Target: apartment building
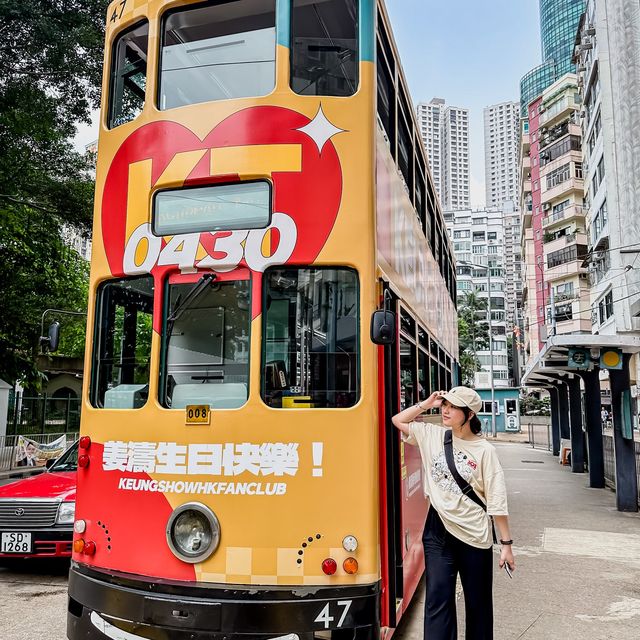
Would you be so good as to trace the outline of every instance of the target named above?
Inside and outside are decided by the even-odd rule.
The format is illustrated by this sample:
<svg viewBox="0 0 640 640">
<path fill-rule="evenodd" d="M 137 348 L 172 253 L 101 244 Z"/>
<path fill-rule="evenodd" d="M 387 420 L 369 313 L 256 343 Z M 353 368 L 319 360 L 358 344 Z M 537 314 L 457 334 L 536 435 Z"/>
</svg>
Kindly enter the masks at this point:
<svg viewBox="0 0 640 640">
<path fill-rule="evenodd" d="M 428 103 L 419 103 L 417 107 L 417 116 L 421 134 L 429 160 L 430 167 L 443 210 L 450 210 L 470 207 L 469 125 L 469 109 L 447 106 L 444 99 L 434 98 Z"/>
<path fill-rule="evenodd" d="M 453 243 L 457 266 L 457 296 L 460 303 L 467 294 L 474 294 L 479 298 L 486 301 L 485 311 L 477 311 L 478 322 L 489 323 L 489 301 L 491 310 L 492 350 L 485 348 L 477 348 L 476 355 L 483 370 L 476 381 L 477 385 L 487 387 L 491 370 L 493 368 L 494 387 L 499 388 L 506 388 L 510 386 L 511 377 L 507 342 L 506 291 L 503 210 L 499 208 L 472 210 L 468 208 L 443 212 L 449 235 Z"/>
</svg>

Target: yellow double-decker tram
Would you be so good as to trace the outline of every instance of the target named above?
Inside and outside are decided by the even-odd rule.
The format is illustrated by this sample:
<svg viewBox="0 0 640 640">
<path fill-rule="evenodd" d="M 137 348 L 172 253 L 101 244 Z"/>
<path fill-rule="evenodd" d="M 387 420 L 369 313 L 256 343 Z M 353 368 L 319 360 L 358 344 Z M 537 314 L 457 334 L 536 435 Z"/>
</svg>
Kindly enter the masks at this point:
<svg viewBox="0 0 640 640">
<path fill-rule="evenodd" d="M 69 585 L 68 630 L 69 639 L 158 640 L 373 638 L 390 635 L 411 599 L 423 569 L 421 534 L 426 510 L 418 455 L 402 447 L 388 420 L 391 414 L 456 378 L 455 280 L 453 260 L 383 4 L 368 0 L 237 0 L 208 2 L 118 0 L 109 6 L 98 156 L 84 402 L 81 429 L 74 549 Z"/>
</svg>

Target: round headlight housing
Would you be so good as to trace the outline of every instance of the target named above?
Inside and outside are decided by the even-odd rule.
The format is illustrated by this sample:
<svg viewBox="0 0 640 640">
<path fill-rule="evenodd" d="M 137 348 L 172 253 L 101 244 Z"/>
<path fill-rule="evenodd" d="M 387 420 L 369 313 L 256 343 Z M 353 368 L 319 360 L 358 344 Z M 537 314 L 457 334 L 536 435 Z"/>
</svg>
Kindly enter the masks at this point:
<svg viewBox="0 0 640 640">
<path fill-rule="evenodd" d="M 174 555 L 185 562 L 192 563 L 202 562 L 215 552 L 219 545 L 220 539 L 220 525 L 218 519 L 213 511 L 204 505 L 195 502 L 184 504 L 174 510 L 169 519 L 166 530 L 167 542 Z"/>
</svg>

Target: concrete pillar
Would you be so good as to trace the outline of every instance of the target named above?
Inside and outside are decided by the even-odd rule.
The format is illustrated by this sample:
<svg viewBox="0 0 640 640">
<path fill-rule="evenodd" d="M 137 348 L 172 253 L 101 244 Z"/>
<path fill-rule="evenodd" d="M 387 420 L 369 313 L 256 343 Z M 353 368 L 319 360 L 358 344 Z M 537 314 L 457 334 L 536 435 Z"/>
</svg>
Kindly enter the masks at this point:
<svg viewBox="0 0 640 640">
<path fill-rule="evenodd" d="M 630 438 L 625 436 L 623 429 L 624 412 L 628 411 L 628 416 L 632 417 L 629 406 L 630 400 L 629 354 L 624 354 L 622 370 L 609 370 L 612 401 L 616 481 L 616 500 L 618 510 L 626 512 L 638 512 L 638 492 L 636 470 L 635 446 L 632 429 Z"/>
<path fill-rule="evenodd" d="M 0 438 L 2 438 L 6 435 L 8 418 L 9 394 L 12 387 L 0 378 Z"/>
<path fill-rule="evenodd" d="M 599 367 L 592 370 L 576 372 L 583 380 L 585 388 L 585 411 L 589 473 L 589 486 L 593 488 L 605 488 L 603 441 L 601 415 L 601 393 L 599 375 Z"/>
<path fill-rule="evenodd" d="M 567 384 L 563 381 L 558 381 L 557 386 L 559 397 L 559 407 L 560 429 L 560 437 L 566 440 L 570 440 L 570 430 L 568 389 Z"/>
<path fill-rule="evenodd" d="M 574 376 L 570 376 L 567 382 L 569 393 L 570 427 L 571 451 L 571 462 L 572 472 L 577 473 L 584 473 L 584 443 L 583 420 L 581 400 L 581 391 L 580 378 Z"/>
<path fill-rule="evenodd" d="M 552 453 L 554 456 L 558 456 L 560 452 L 560 439 L 559 396 L 557 386 L 549 386 L 551 410 L 551 430 L 552 440 L 551 444 L 552 448 Z"/>
</svg>

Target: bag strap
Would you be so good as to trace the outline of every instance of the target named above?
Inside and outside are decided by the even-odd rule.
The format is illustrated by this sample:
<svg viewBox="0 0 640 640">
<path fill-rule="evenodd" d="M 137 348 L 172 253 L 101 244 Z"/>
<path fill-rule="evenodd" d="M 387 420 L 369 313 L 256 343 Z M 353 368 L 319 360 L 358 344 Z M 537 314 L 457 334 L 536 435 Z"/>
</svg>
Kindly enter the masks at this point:
<svg viewBox="0 0 640 640">
<path fill-rule="evenodd" d="M 453 457 L 452 432 L 450 429 L 445 432 L 444 439 L 444 447 L 446 462 L 453 477 L 464 495 L 468 497 L 482 508 L 486 513 L 487 509 L 485 504 L 472 487 L 460 474 L 457 469 Z"/>
<path fill-rule="evenodd" d="M 456 467 L 453 456 L 452 430 L 448 429 L 444 435 L 444 449 L 446 461 L 449 469 L 454 479 L 458 485 L 462 493 L 481 507 L 486 514 L 487 506 L 477 494 L 469 483 L 461 476 Z M 493 518 L 491 516 L 492 534 L 494 545 L 497 541 Z"/>
</svg>

